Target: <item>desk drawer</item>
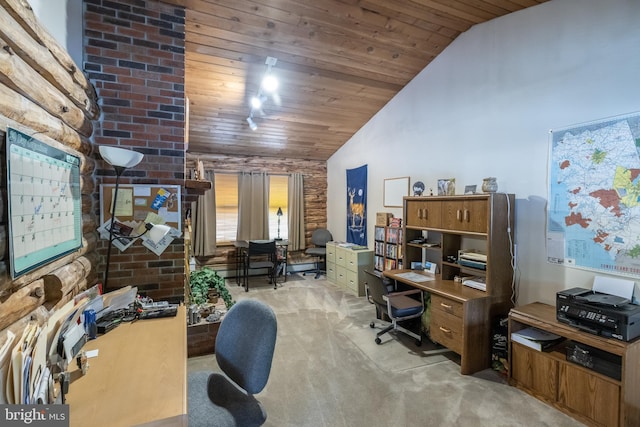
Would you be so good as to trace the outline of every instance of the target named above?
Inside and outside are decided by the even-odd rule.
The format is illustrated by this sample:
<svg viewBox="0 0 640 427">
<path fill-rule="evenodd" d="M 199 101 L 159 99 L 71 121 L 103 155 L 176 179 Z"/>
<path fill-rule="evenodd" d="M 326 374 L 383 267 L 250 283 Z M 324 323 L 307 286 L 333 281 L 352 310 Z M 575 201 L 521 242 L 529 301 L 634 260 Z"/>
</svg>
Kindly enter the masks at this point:
<svg viewBox="0 0 640 427">
<path fill-rule="evenodd" d="M 432 310 L 429 330 L 432 339 L 459 354 L 462 354 L 462 319 L 450 313 L 439 310 Z"/>
<path fill-rule="evenodd" d="M 345 267 L 337 265 L 336 270 L 336 276 L 335 281 L 336 279 L 336 284 L 343 286 L 346 286 L 347 282 L 347 271 Z"/>
<path fill-rule="evenodd" d="M 348 270 L 357 272 L 358 268 L 359 258 L 358 259 L 359 252 L 351 250 L 347 250 L 349 251 L 344 251 L 346 252 L 345 261 L 345 265 Z"/>
<path fill-rule="evenodd" d="M 335 261 L 338 266 L 346 267 L 346 251 L 342 248 L 337 248 L 335 254 Z"/>
<path fill-rule="evenodd" d="M 333 262 L 327 262 L 326 267 L 326 273 L 327 279 L 335 283 L 336 281 L 336 264 Z"/>
<path fill-rule="evenodd" d="M 329 263 L 335 263 L 336 261 L 336 248 L 335 244 L 327 244 L 326 247 L 326 261 Z"/>
<path fill-rule="evenodd" d="M 346 270 L 346 283 L 347 289 L 355 295 L 360 296 L 364 296 L 364 286 L 361 287 L 359 281 L 359 275 L 357 271 Z"/>
<path fill-rule="evenodd" d="M 451 314 L 459 318 L 463 318 L 463 305 L 462 303 L 445 298 L 438 295 L 431 295 L 431 308 L 432 312 L 436 311 L 440 311 L 446 313 Z"/>
</svg>

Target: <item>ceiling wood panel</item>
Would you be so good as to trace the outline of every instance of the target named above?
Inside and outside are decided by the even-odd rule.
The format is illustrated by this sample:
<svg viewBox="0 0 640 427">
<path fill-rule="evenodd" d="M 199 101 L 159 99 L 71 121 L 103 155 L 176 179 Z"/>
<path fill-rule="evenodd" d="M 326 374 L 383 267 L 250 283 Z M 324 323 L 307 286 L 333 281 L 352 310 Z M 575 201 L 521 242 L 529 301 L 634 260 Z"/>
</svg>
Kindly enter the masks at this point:
<svg viewBox="0 0 640 427">
<path fill-rule="evenodd" d="M 326 160 L 458 36 L 475 25 L 549 0 L 162 0 L 166 3 L 186 7 L 186 93 L 189 100 L 189 151 L 208 154 L 235 155 L 251 155 L 313 160 Z M 280 105 L 269 100 L 261 112 L 253 115 L 259 129 L 252 131 L 246 120 L 250 113 L 249 98 L 258 93 L 260 81 L 266 70 L 265 60 L 269 55 L 278 59 L 272 71 L 280 80 Z"/>
</svg>

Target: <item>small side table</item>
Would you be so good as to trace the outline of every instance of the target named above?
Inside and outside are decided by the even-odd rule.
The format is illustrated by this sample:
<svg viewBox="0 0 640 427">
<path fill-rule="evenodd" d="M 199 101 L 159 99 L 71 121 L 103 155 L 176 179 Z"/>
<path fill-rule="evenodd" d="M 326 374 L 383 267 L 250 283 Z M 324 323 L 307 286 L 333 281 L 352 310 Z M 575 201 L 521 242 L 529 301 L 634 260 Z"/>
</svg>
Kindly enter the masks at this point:
<svg viewBox="0 0 640 427">
<path fill-rule="evenodd" d="M 278 276 L 282 275 L 284 277 L 283 282 L 286 282 L 287 276 L 288 254 L 288 240 L 276 240 L 277 252 L 276 281 Z"/>
</svg>

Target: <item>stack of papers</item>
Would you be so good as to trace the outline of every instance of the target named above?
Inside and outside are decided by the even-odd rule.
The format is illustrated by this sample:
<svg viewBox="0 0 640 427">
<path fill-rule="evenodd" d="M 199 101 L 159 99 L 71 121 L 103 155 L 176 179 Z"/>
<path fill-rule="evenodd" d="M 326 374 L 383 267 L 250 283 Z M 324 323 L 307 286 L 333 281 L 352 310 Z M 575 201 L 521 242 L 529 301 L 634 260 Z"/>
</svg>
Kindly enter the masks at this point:
<svg viewBox="0 0 640 427">
<path fill-rule="evenodd" d="M 541 351 L 548 349 L 565 340 L 564 338 L 558 335 L 534 327 L 531 327 L 511 333 L 511 341 L 519 343 L 536 350 Z"/>
<path fill-rule="evenodd" d="M 473 276 L 475 277 L 467 277 L 462 279 L 462 284 L 466 286 L 474 288 L 482 291 L 486 291 L 486 279 L 483 277 L 477 277 Z"/>
</svg>

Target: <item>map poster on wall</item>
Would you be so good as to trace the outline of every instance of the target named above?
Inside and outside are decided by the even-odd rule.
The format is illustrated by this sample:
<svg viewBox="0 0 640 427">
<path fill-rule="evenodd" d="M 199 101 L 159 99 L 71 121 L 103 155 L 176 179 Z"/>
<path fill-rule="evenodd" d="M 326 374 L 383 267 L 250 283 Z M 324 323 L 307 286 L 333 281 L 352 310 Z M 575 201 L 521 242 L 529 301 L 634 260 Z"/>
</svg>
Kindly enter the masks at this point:
<svg viewBox="0 0 640 427">
<path fill-rule="evenodd" d="M 550 144 L 548 221 L 547 229 L 547 259 L 551 263 L 640 278 L 640 112 L 553 131 Z"/>
<path fill-rule="evenodd" d="M 11 273 L 14 278 L 75 250 L 82 246 L 82 224 L 80 190 L 80 158 L 46 144 L 14 129 L 7 128 L 7 167 L 8 185 Z"/>
</svg>

